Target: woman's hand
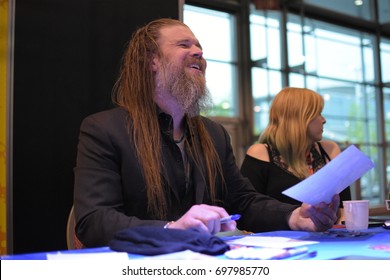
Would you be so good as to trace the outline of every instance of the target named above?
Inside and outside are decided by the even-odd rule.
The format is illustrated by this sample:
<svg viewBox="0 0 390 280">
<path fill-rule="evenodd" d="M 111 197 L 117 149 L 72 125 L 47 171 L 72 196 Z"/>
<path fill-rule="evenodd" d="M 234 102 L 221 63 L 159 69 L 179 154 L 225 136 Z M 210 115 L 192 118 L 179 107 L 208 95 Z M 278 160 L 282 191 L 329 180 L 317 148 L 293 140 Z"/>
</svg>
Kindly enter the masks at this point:
<svg viewBox="0 0 390 280">
<path fill-rule="evenodd" d="M 325 231 L 330 228 L 334 225 L 338 218 L 337 213 L 339 207 L 340 199 L 339 195 L 335 195 L 332 200 L 329 204 L 322 202 L 319 204 L 314 206 L 303 203 L 300 207 L 294 210 L 291 215 L 289 221 L 289 225 L 292 230 L 315 231 Z"/>
</svg>

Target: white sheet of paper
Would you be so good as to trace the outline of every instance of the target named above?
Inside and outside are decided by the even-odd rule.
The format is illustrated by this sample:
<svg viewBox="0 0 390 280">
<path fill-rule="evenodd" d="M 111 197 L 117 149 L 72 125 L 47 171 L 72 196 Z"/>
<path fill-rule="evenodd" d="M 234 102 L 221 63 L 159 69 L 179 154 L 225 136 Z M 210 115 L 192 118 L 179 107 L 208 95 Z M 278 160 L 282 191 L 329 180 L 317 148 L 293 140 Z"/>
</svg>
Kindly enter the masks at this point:
<svg viewBox="0 0 390 280">
<path fill-rule="evenodd" d="M 163 254 L 154 256 L 148 256 L 142 259 L 145 260 L 155 259 L 170 260 L 193 260 L 212 259 L 216 257 L 196 252 L 189 250 L 183 250 L 185 251 L 181 251 L 172 253 Z"/>
<path fill-rule="evenodd" d="M 55 253 L 47 253 L 46 255 L 48 260 L 107 260 L 128 261 L 129 259 L 128 254 L 124 252 L 110 252 L 88 253 L 82 253 L 82 250 L 80 250 L 80 253 L 63 253 L 59 252 Z"/>
<path fill-rule="evenodd" d="M 299 201 L 313 205 L 315 205 L 323 201 L 329 203 L 334 195 L 339 193 L 354 182 L 370 169 L 374 167 L 374 163 L 354 145 L 351 145 L 336 157 L 333 159 L 318 171 L 309 177 L 297 184 L 282 192 L 282 193 Z"/>
<path fill-rule="evenodd" d="M 239 238 L 227 241 L 225 242 L 231 245 L 235 245 L 250 246 L 256 247 L 277 248 L 292 248 L 318 243 L 317 241 L 313 241 L 301 240 L 284 237 L 263 236 L 249 235 L 251 236 L 246 236 L 242 238 Z"/>
</svg>

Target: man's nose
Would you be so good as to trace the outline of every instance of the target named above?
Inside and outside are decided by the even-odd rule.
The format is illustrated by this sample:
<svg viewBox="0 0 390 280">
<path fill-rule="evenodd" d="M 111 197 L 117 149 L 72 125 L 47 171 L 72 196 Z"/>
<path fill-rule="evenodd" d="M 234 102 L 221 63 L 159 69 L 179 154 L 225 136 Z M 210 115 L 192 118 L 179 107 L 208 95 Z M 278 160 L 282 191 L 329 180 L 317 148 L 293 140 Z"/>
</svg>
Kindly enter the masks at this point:
<svg viewBox="0 0 390 280">
<path fill-rule="evenodd" d="M 203 52 L 201 48 L 197 46 L 193 46 L 192 49 L 192 56 L 198 58 L 202 58 L 203 56 Z"/>
</svg>

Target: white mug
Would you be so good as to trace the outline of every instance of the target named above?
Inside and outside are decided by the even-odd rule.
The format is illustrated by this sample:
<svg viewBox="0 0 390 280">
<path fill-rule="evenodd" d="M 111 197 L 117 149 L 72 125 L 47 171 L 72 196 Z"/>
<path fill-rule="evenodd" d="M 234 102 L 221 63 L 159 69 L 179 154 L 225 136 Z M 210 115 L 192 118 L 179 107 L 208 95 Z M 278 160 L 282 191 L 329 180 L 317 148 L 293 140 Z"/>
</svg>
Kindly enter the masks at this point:
<svg viewBox="0 0 390 280">
<path fill-rule="evenodd" d="M 369 203 L 369 201 L 367 200 L 351 200 L 349 201 L 343 201 L 344 211 L 345 223 L 347 230 L 354 231 L 364 230 L 368 228 Z"/>
</svg>

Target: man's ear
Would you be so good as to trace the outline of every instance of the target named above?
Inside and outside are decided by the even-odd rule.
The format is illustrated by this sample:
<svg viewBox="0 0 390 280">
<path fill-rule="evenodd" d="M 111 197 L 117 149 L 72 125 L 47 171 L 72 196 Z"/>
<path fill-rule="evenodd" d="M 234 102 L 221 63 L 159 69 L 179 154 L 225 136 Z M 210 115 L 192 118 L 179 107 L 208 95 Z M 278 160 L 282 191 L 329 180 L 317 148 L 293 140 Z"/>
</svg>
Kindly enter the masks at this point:
<svg viewBox="0 0 390 280">
<path fill-rule="evenodd" d="M 151 64 L 151 69 L 153 72 L 157 72 L 159 61 L 158 57 L 155 55 L 154 54 Z"/>
</svg>

